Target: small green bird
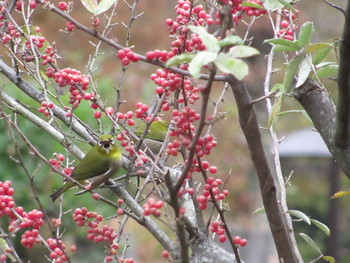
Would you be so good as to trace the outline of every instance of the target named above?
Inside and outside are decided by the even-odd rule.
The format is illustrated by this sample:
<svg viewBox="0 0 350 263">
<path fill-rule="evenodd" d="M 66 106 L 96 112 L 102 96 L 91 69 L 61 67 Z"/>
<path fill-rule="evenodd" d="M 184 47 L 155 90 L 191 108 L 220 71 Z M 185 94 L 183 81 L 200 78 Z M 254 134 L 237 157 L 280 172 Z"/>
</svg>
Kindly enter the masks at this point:
<svg viewBox="0 0 350 263">
<path fill-rule="evenodd" d="M 149 127 L 149 129 L 144 140 L 144 144 L 155 154 L 158 154 L 165 139 L 168 130 L 169 124 L 167 121 L 163 120 L 155 120 L 157 121 L 153 121 Z M 141 137 L 145 131 L 146 127 L 146 123 L 141 123 L 141 124 L 137 126 L 135 130 L 133 131 L 134 133 L 137 137 L 141 138 Z"/>
<path fill-rule="evenodd" d="M 121 168 L 122 164 L 122 154 L 120 148 L 115 143 L 112 135 L 108 134 L 100 136 L 97 143 L 85 156 L 81 161 L 74 169 L 71 175 L 71 177 L 81 183 L 84 183 L 84 181 L 88 181 L 92 184 L 92 188 L 95 188 L 106 182 Z M 72 182 L 66 180 L 65 184 L 52 193 L 50 197 L 54 201 L 63 193 L 76 185 Z"/>
</svg>

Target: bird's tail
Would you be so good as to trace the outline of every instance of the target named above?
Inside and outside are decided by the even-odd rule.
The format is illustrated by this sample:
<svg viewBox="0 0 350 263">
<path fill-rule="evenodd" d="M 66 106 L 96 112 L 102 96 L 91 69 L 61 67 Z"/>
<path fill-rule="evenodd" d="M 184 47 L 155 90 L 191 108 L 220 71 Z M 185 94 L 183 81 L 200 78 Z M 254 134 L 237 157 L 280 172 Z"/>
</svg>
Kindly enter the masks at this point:
<svg viewBox="0 0 350 263">
<path fill-rule="evenodd" d="M 67 190 L 65 187 L 60 187 L 62 188 L 59 188 L 53 192 L 50 196 L 51 197 L 53 202 L 62 194 Z"/>
</svg>

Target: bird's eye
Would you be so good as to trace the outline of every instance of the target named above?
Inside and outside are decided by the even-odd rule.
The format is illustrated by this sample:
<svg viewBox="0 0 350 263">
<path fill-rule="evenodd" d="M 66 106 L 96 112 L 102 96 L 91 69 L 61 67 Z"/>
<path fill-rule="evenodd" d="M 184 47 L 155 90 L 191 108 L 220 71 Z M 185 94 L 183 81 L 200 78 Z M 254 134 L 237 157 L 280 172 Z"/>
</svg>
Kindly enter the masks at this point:
<svg viewBox="0 0 350 263">
<path fill-rule="evenodd" d="M 102 147 L 102 141 L 99 140 L 98 143 L 99 146 Z"/>
<path fill-rule="evenodd" d="M 110 144 L 112 144 L 113 146 L 114 142 L 113 138 L 111 139 L 110 140 Z"/>
</svg>

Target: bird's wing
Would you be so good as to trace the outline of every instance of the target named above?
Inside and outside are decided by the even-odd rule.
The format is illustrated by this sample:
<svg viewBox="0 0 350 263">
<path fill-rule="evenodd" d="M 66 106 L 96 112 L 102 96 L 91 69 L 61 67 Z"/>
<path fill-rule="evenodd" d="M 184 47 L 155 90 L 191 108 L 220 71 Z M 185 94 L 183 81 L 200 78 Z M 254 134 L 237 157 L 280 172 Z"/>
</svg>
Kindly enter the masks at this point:
<svg viewBox="0 0 350 263">
<path fill-rule="evenodd" d="M 93 152 L 89 151 L 86 155 L 81 162 L 77 165 L 73 171 L 72 176 L 74 179 L 79 180 L 83 180 L 97 176 L 101 175 L 108 171 L 110 167 L 109 166 L 109 158 L 101 155 L 97 159 L 95 154 L 90 154 Z"/>
</svg>

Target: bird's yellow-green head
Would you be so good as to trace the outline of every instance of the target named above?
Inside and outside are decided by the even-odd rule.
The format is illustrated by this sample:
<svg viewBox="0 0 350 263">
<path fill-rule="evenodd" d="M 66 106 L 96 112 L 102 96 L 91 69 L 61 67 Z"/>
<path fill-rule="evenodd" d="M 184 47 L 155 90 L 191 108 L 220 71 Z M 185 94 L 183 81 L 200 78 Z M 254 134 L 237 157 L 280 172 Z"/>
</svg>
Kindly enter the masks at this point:
<svg viewBox="0 0 350 263">
<path fill-rule="evenodd" d="M 96 149 L 100 154 L 105 156 L 112 155 L 111 157 L 113 158 L 113 155 L 120 153 L 120 150 L 118 146 L 116 145 L 112 135 L 108 134 L 105 134 L 100 136 L 95 147 Z"/>
</svg>

